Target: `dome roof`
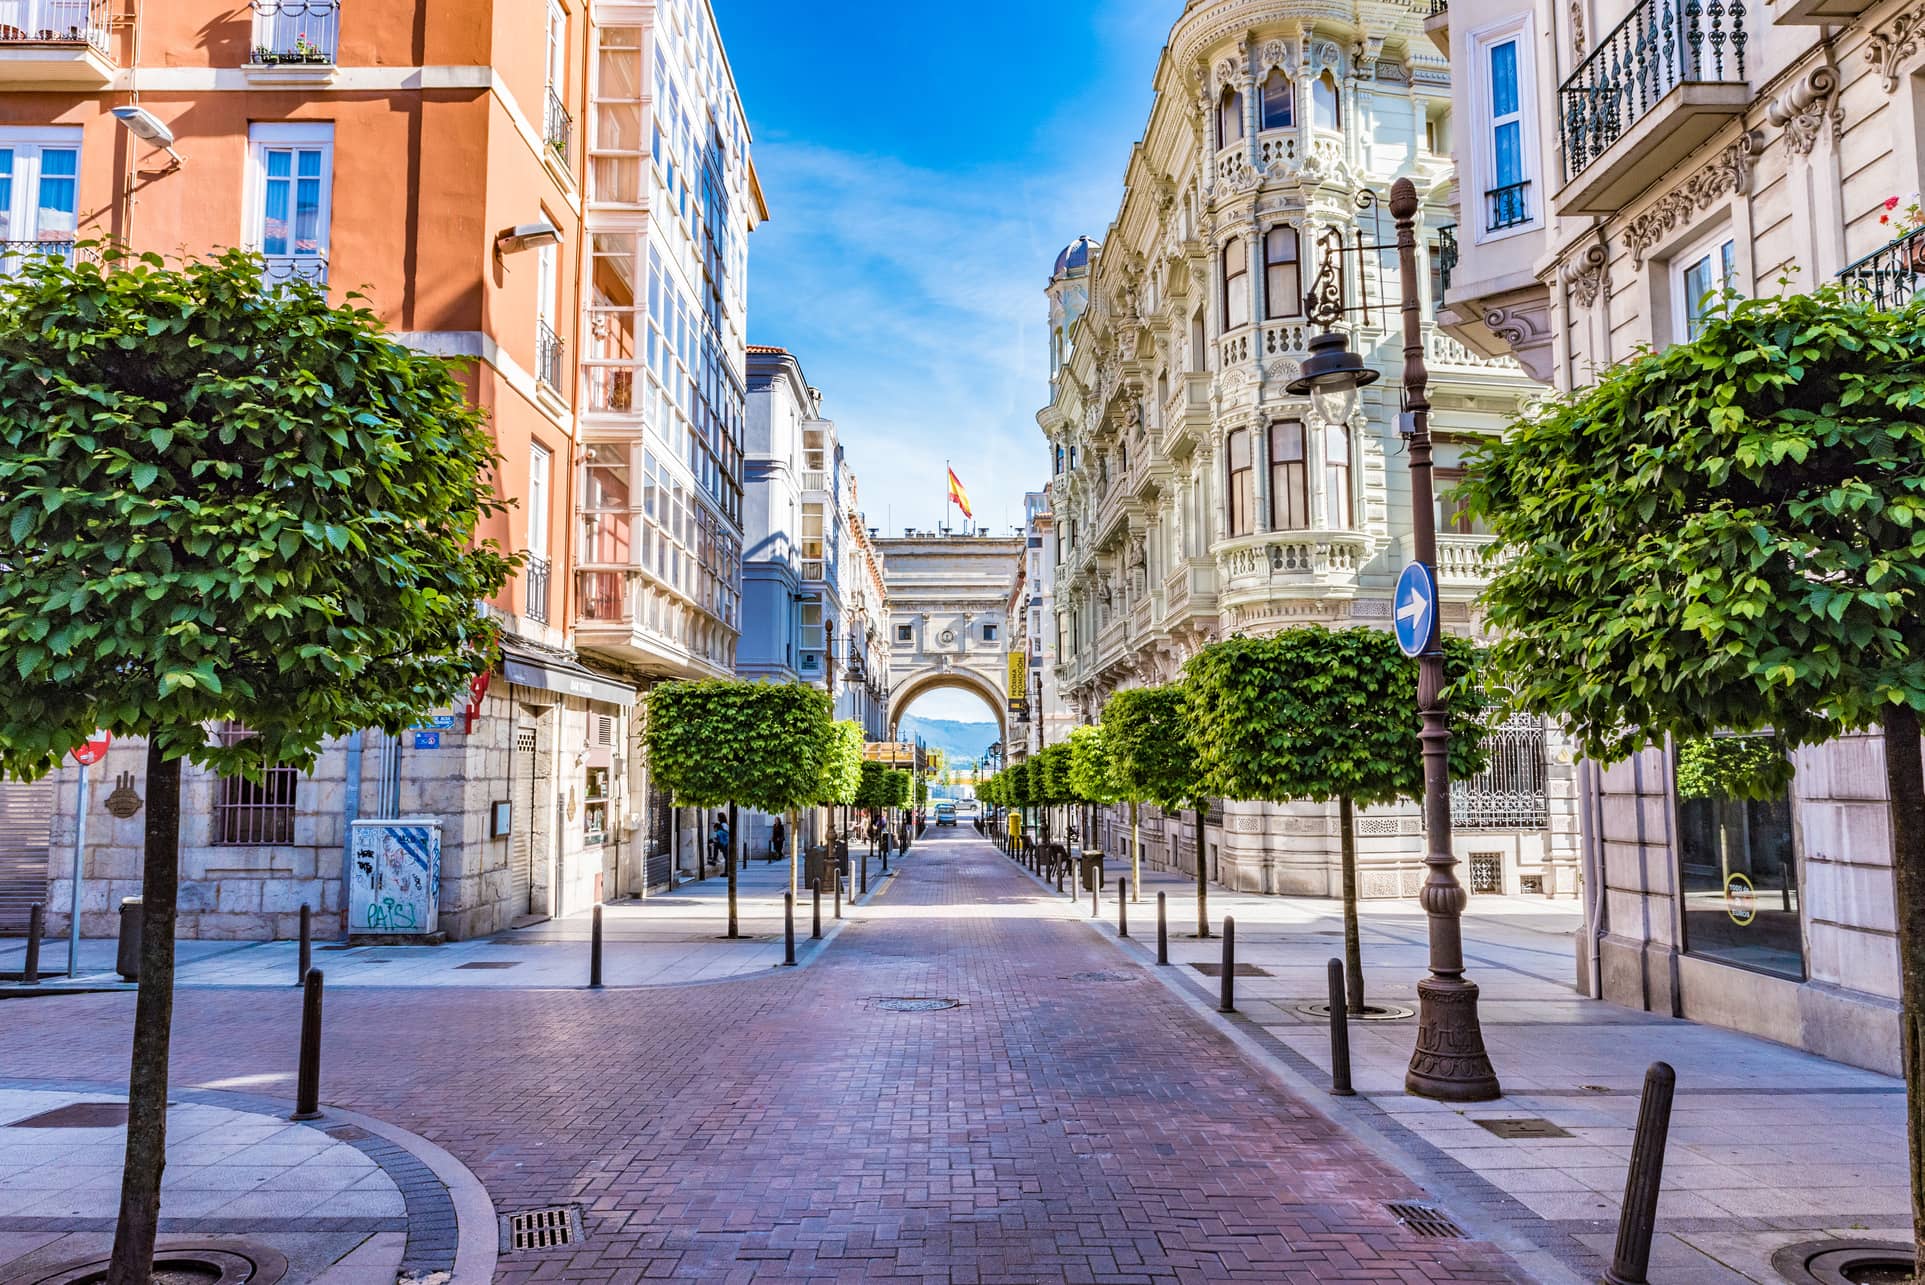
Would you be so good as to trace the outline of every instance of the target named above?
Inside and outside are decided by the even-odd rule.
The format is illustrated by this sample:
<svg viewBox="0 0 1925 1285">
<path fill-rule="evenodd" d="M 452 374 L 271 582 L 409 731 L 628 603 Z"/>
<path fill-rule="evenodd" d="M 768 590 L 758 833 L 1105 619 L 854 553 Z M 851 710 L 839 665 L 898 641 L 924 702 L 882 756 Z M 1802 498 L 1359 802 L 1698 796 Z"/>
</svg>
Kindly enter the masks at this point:
<svg viewBox="0 0 1925 1285">
<path fill-rule="evenodd" d="M 1060 277 L 1068 273 L 1087 272 L 1092 257 L 1100 248 L 1099 244 L 1087 236 L 1080 236 L 1060 253 L 1055 263 L 1052 277 Z"/>
</svg>

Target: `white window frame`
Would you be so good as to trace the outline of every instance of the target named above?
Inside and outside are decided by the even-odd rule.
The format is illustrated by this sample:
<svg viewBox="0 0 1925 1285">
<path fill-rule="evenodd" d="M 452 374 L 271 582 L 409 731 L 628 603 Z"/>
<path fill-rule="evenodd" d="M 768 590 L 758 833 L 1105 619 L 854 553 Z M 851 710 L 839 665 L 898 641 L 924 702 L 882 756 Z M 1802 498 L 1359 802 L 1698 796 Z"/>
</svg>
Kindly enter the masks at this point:
<svg viewBox="0 0 1925 1285">
<path fill-rule="evenodd" d="M 83 130 L 77 127 L 0 127 L 0 148 L 12 149 L 14 156 L 8 239 L 19 241 L 40 240 L 42 233 L 38 221 L 41 156 L 45 150 L 73 150 L 76 154 L 74 229 L 58 240 L 78 239 L 80 170 Z"/>
<path fill-rule="evenodd" d="M 545 23 L 545 88 L 552 90 L 559 96 L 566 98 L 568 56 L 567 37 L 569 15 L 567 9 L 557 0 L 547 0 Z"/>
<path fill-rule="evenodd" d="M 1471 149 L 1473 190 L 1465 195 L 1474 197 L 1476 216 L 1471 225 L 1473 243 L 1481 244 L 1541 230 L 1548 196 L 1544 183 L 1537 108 L 1538 90 L 1532 22 L 1526 14 L 1474 31 L 1470 36 L 1472 90 L 1469 99 L 1469 127 L 1476 141 Z M 1495 187 L 1494 123 L 1490 110 L 1491 91 L 1490 54 L 1495 47 L 1512 41 L 1516 43 L 1522 180 L 1529 183 L 1526 196 L 1531 217 L 1518 224 L 1490 231 L 1487 192 Z"/>
<path fill-rule="evenodd" d="M 319 150 L 322 156 L 317 241 L 320 247 L 319 255 L 273 256 L 293 262 L 308 260 L 318 265 L 318 272 L 309 279 L 326 282 L 331 254 L 331 213 L 334 160 L 334 127 L 332 123 L 254 123 L 249 128 L 244 216 L 243 245 L 263 254 L 268 151 L 288 149 Z"/>
<path fill-rule="evenodd" d="M 553 241 L 537 246 L 536 256 L 537 276 L 537 319 L 552 330 L 556 330 L 558 279 L 558 246 Z"/>
<path fill-rule="evenodd" d="M 1715 260 L 1724 246 L 1731 247 L 1730 277 L 1725 285 L 1732 289 L 1745 290 L 1746 274 L 1736 230 L 1727 221 L 1712 232 L 1685 244 L 1665 261 L 1665 276 L 1670 302 L 1671 327 L 1670 343 L 1690 342 L 1688 310 L 1694 301 L 1684 284 L 1687 270 L 1709 257 Z"/>
<path fill-rule="evenodd" d="M 546 560 L 550 557 L 549 537 L 553 453 L 538 442 L 531 442 L 529 460 L 527 552 L 533 557 Z"/>
</svg>

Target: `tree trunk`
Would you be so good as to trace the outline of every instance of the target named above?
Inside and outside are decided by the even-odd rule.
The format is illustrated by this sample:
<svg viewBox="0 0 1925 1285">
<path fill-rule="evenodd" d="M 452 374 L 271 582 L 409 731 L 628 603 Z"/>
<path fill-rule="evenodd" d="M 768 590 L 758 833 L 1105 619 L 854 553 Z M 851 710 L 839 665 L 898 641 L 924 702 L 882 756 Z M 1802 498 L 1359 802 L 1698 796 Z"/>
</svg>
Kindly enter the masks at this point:
<svg viewBox="0 0 1925 1285">
<path fill-rule="evenodd" d="M 1358 896 L 1354 812 L 1352 800 L 1347 796 L 1339 796 L 1339 806 L 1343 907 L 1343 928 L 1346 976 L 1346 1007 L 1351 1015 L 1362 1015 L 1365 1009 L 1364 989 L 1357 905 Z"/>
<path fill-rule="evenodd" d="M 129 1117 L 119 1212 L 108 1285 L 147 1285 L 151 1278 L 164 1166 L 178 882 L 180 759 L 165 759 L 150 738 L 146 763 L 147 805 L 144 838 L 140 969 L 129 1080 Z"/>
<path fill-rule="evenodd" d="M 1921 772 L 1920 728 L 1916 712 L 1906 705 L 1896 705 L 1884 721 L 1887 782 L 1890 799 L 1896 913 L 1901 971 L 1901 1051 L 1907 1091 L 1907 1134 L 1911 1180 L 1914 1250 L 1918 1263 L 1925 1266 L 1925 1013 L 1920 1012 L 1925 1000 L 1925 776 Z"/>
<path fill-rule="evenodd" d="M 728 912 L 727 937 L 733 939 L 738 936 L 737 869 L 738 863 L 736 854 L 740 846 L 740 834 L 738 826 L 738 805 L 732 802 L 729 807 L 729 840 L 724 857 L 727 883 L 727 906 Z"/>
<path fill-rule="evenodd" d="M 1196 829 L 1196 885 L 1198 928 L 1197 937 L 1206 939 L 1211 935 L 1207 916 L 1206 867 L 1207 850 L 1205 821 L 1206 813 L 1202 807 L 1194 810 Z"/>
<path fill-rule="evenodd" d="M 793 814 L 794 820 L 791 829 L 789 846 L 791 895 L 799 901 L 800 894 L 799 887 L 800 834 L 799 826 L 801 815 L 799 811 Z"/>
<path fill-rule="evenodd" d="M 1131 802 L 1131 901 L 1141 901 L 1140 829 L 1139 814 L 1139 803 Z"/>
</svg>

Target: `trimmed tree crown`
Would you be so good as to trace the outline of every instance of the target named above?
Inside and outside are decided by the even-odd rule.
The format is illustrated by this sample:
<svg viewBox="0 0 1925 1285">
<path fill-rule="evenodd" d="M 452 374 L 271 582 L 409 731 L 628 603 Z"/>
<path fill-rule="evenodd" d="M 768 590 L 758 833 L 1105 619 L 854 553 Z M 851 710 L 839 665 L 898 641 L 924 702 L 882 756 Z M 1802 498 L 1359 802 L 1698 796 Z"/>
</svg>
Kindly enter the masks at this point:
<svg viewBox="0 0 1925 1285">
<path fill-rule="evenodd" d="M 1100 723 L 1073 729 L 1068 742 L 1071 752 L 1070 785 L 1079 800 L 1094 803 L 1110 803 L 1122 800 L 1104 727 Z"/>
<path fill-rule="evenodd" d="M 1184 693 L 1180 684 L 1119 690 L 1109 698 L 1102 715 L 1120 799 L 1152 803 L 1167 811 L 1202 806 L 1207 797 L 1196 769 L 1194 754 L 1185 735 Z"/>
</svg>

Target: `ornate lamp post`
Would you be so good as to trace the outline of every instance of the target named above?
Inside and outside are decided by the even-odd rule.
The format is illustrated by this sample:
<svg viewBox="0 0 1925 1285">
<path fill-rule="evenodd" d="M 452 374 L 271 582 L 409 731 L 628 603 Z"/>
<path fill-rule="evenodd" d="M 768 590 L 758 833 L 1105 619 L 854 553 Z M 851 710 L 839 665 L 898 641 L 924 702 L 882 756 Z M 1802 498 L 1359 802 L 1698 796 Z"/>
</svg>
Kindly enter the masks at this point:
<svg viewBox="0 0 1925 1285">
<path fill-rule="evenodd" d="M 1389 203 L 1397 234 L 1404 337 L 1404 425 L 1410 461 L 1415 561 L 1422 569 L 1401 582 L 1397 612 L 1430 617 L 1418 657 L 1428 876 L 1419 899 L 1428 916 L 1431 975 L 1419 982 L 1419 1032 L 1405 1083 L 1409 1093 L 1447 1102 L 1489 1101 L 1502 1093 L 1484 1044 L 1477 1010 L 1478 987 L 1465 977 L 1460 920 L 1467 898 L 1455 874 L 1448 769 L 1448 711 L 1434 581 L 1437 543 L 1432 458 L 1414 223 L 1419 204 L 1413 182 L 1403 177 L 1394 182 Z M 1306 311 L 1325 330 L 1312 340 L 1301 378 L 1288 385 L 1291 394 L 1308 394 L 1325 420 L 1344 423 L 1357 406 L 1358 389 L 1376 378 L 1333 328 L 1344 313 L 1341 259 L 1346 250 L 1334 229 L 1319 242 L 1325 253 Z M 1407 605 L 1402 584 L 1432 585 L 1428 603 L 1419 594 Z M 1383 247 L 1357 245 L 1356 252 Z"/>
</svg>

